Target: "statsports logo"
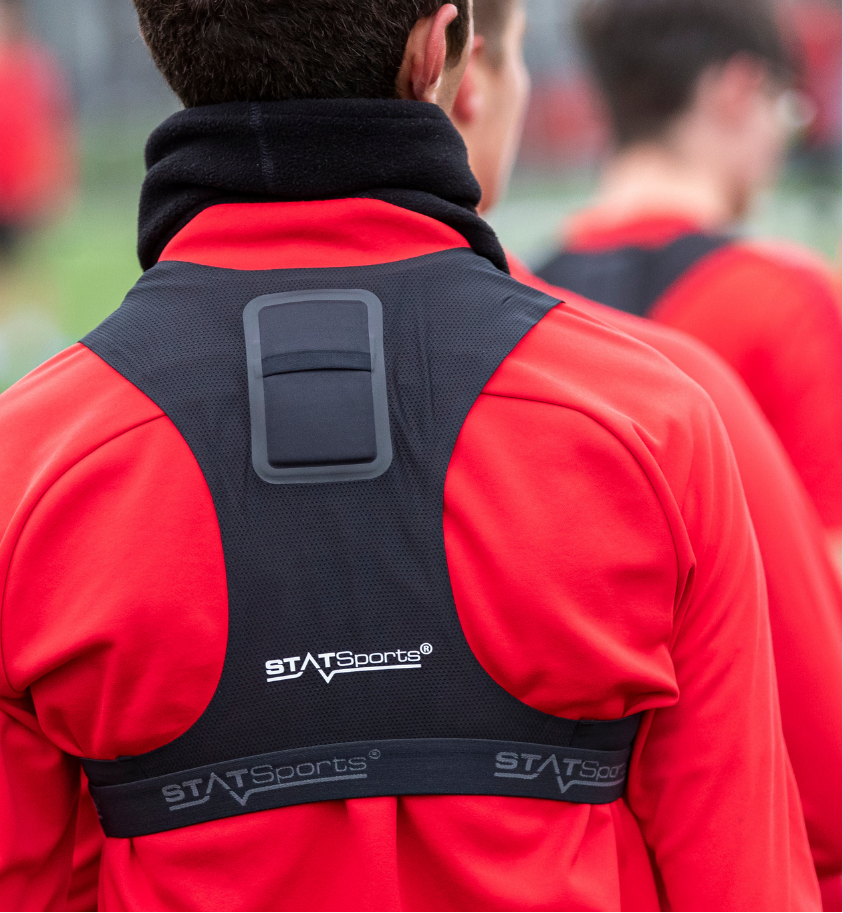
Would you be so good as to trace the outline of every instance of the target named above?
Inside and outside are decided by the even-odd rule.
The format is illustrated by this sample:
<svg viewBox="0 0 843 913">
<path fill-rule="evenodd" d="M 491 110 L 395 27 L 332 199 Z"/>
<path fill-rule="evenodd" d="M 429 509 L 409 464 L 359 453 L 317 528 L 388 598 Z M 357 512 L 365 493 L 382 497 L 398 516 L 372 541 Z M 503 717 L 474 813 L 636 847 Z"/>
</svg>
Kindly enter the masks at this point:
<svg viewBox="0 0 843 913">
<path fill-rule="evenodd" d="M 335 676 L 355 673 L 395 671 L 421 669 L 425 658 L 433 653 L 433 646 L 426 641 L 417 649 L 405 650 L 401 649 L 376 651 L 369 653 L 360 653 L 348 650 L 318 653 L 307 652 L 303 659 L 300 655 L 265 661 L 266 682 L 288 681 L 301 678 L 307 671 L 311 675 L 317 673 L 329 684 Z"/>
</svg>

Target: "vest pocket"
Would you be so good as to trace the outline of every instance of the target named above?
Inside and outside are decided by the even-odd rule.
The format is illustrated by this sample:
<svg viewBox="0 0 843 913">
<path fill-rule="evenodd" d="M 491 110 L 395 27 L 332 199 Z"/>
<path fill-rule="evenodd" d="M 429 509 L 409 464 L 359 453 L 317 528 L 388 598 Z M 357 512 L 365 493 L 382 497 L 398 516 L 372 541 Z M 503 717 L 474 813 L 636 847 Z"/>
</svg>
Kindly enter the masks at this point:
<svg viewBox="0 0 843 913">
<path fill-rule="evenodd" d="M 268 462 L 274 467 L 366 463 L 375 460 L 377 453 L 370 371 L 331 369 L 278 374 L 264 378 Z"/>
<path fill-rule="evenodd" d="M 331 291 L 265 296 L 250 303 L 244 312 L 253 434 L 253 464 L 260 477 L 270 482 L 334 481 L 371 478 L 382 473 L 392 460 L 383 360 L 382 313 L 379 300 L 366 291 Z"/>
</svg>

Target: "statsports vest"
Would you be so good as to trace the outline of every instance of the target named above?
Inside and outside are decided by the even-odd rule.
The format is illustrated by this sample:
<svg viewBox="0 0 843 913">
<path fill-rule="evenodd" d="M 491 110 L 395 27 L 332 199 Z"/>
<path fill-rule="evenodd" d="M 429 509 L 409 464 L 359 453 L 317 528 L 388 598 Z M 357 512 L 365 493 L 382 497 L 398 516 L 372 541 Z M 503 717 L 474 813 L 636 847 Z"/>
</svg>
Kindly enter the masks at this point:
<svg viewBox="0 0 843 913">
<path fill-rule="evenodd" d="M 602 251 L 586 252 L 562 251 L 537 271 L 539 277 L 550 284 L 564 288 L 589 299 L 637 316 L 646 317 L 664 294 L 686 273 L 704 258 L 730 243 L 732 239 L 722 236 L 692 233 L 685 235 L 668 244 L 657 247 L 630 246 Z"/>
<path fill-rule="evenodd" d="M 229 597 L 229 634 L 222 676 L 206 711 L 182 736 L 139 756 L 82 762 L 105 832 L 114 838 L 144 835 L 236 815 L 318 801 L 405 795 L 490 795 L 600 804 L 621 798 L 639 717 L 600 722 L 564 719 L 538 711 L 509 694 L 481 667 L 462 631 L 450 583 L 442 531 L 445 475 L 462 424 L 484 386 L 512 349 L 558 302 L 519 284 L 471 249 L 456 249 L 384 265 L 326 269 L 232 270 L 162 261 L 144 274 L 118 310 L 83 340 L 84 344 L 155 402 L 171 420 L 193 452 L 213 497 L 224 553 Z"/>
</svg>

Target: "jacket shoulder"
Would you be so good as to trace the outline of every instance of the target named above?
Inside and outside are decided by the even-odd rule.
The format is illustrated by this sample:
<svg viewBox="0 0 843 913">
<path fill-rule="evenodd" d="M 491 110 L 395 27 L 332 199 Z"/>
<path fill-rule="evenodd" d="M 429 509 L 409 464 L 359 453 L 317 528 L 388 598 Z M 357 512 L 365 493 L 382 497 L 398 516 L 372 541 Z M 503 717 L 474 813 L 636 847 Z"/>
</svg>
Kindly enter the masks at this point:
<svg viewBox="0 0 843 913">
<path fill-rule="evenodd" d="M 0 528 L 23 501 L 37 496 L 73 465 L 110 440 L 137 426 L 163 416 L 161 409 L 82 344 L 75 344 L 37 368 L 0 395 L 0 468 L 4 481 L 0 495 Z"/>
<path fill-rule="evenodd" d="M 809 279 L 830 285 L 834 284 L 834 274 L 830 265 L 821 255 L 807 247 L 784 239 L 759 239 L 745 239 L 735 245 L 737 249 L 762 261 L 772 270 L 792 271 Z"/>
<path fill-rule="evenodd" d="M 700 466 L 711 454 L 729 449 L 725 430 L 708 393 L 658 351 L 569 304 L 558 305 L 526 335 L 486 385 L 483 394 L 547 403 L 579 412 L 601 427 L 604 433 L 618 442 L 637 461 L 676 528 L 683 525 L 680 509 L 690 489 L 703 483 Z"/>
<path fill-rule="evenodd" d="M 703 261 L 686 278 L 706 281 L 719 276 L 743 296 L 764 298 L 769 304 L 769 295 L 775 295 L 780 305 L 790 302 L 800 302 L 824 308 L 830 306 L 839 312 L 839 284 L 830 265 L 817 254 L 795 243 L 779 240 L 745 239 L 729 245 Z"/>
<path fill-rule="evenodd" d="M 656 349 L 600 319 L 593 309 L 582 308 L 566 300 L 555 307 L 527 335 L 502 364 L 485 389 L 485 393 L 554 403 L 606 415 L 612 413 L 643 426 L 670 419 L 688 422 L 692 413 L 710 406 L 707 396 L 700 387 Z"/>
</svg>

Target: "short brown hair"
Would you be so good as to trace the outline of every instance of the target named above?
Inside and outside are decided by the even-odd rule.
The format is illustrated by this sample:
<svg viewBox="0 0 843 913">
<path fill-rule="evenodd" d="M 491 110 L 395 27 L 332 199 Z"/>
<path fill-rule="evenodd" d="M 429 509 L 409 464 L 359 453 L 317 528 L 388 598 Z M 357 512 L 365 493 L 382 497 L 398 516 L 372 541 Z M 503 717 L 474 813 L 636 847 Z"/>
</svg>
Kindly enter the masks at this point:
<svg viewBox="0 0 843 913">
<path fill-rule="evenodd" d="M 418 20 L 434 14 L 443 4 L 443 0 L 134 0 L 142 33 L 157 66 L 186 107 L 236 101 L 271 101 L 325 98 L 396 98 L 396 80 L 410 32 Z M 444 0 L 455 4 L 460 14 L 448 30 L 449 62 L 459 59 L 469 33 L 470 0 Z"/>
<path fill-rule="evenodd" d="M 476 34 L 484 38 L 484 52 L 493 67 L 499 67 L 503 60 L 503 38 L 507 25 L 518 0 L 474 0 L 474 22 Z"/>
<path fill-rule="evenodd" d="M 691 102 L 698 79 L 710 66 L 724 63 L 737 54 L 746 53 L 766 63 L 774 76 L 786 81 L 792 77 L 792 62 L 776 23 L 775 12 L 769 0 L 584 0 L 578 11 L 578 30 L 591 67 L 608 106 L 618 146 L 658 137 Z"/>
</svg>

